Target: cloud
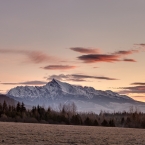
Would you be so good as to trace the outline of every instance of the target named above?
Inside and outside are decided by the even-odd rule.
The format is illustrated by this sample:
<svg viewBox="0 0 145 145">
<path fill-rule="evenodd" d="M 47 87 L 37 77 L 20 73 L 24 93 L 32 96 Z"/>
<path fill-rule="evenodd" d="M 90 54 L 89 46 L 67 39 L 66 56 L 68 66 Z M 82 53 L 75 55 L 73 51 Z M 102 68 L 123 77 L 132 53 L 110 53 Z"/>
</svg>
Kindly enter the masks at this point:
<svg viewBox="0 0 145 145">
<path fill-rule="evenodd" d="M 137 94 L 144 94 L 145 92 L 145 82 L 135 82 L 133 83 L 129 84 L 131 85 L 135 85 L 133 86 L 117 88 L 122 90 L 119 91 L 119 93 L 124 94 L 136 93 Z"/>
<path fill-rule="evenodd" d="M 103 54 L 89 54 L 87 55 L 83 55 L 78 57 L 78 59 L 84 61 L 82 62 L 87 63 L 102 62 L 111 62 L 120 61 L 119 58 L 121 58 L 117 55 L 113 55 Z"/>
<path fill-rule="evenodd" d="M 123 59 L 123 61 L 132 62 L 136 62 L 136 60 L 132 59 Z"/>
<path fill-rule="evenodd" d="M 53 59 L 52 58 L 52 57 L 49 56 L 41 52 L 37 52 L 33 51 L 34 52 L 28 52 L 27 55 L 30 59 L 32 62 L 37 63 L 47 62 Z"/>
<path fill-rule="evenodd" d="M 0 83 L 3 85 L 43 85 L 47 83 L 48 82 L 43 81 L 39 81 L 35 80 L 36 81 L 28 81 L 24 82 L 12 83 Z"/>
<path fill-rule="evenodd" d="M 120 50 L 122 51 L 118 51 L 113 54 L 120 55 L 129 55 L 134 53 L 138 53 L 140 51 L 138 50 L 126 50 L 128 51 Z"/>
<path fill-rule="evenodd" d="M 1 53 L 6 54 L 16 54 L 14 55 L 18 54 L 27 56 L 29 62 L 36 63 L 36 64 L 39 63 L 48 62 L 52 60 L 55 60 L 55 58 L 44 53 L 40 51 L 35 51 L 21 50 L 7 49 L 0 49 L 0 53 L 3 54 Z"/>
<path fill-rule="evenodd" d="M 132 97 L 139 98 L 145 98 L 145 96 L 134 96 Z"/>
<path fill-rule="evenodd" d="M 134 49 L 135 50 L 131 49 L 133 50 L 126 50 L 128 51 L 123 50 L 117 51 L 113 53 L 107 54 L 92 54 L 82 55 L 78 57 L 78 59 L 83 61 L 85 63 L 89 63 L 104 62 L 114 62 L 123 61 L 120 59 L 126 55 L 130 55 L 134 53 L 138 53 L 142 50 Z M 122 60 L 127 62 L 128 61 L 133 62 L 137 62 L 133 59 L 124 59 Z"/>
<path fill-rule="evenodd" d="M 141 43 L 139 44 L 135 44 L 133 45 L 143 46 L 144 48 L 145 44 L 145 43 Z"/>
<path fill-rule="evenodd" d="M 115 78 L 111 78 L 102 76 L 92 76 L 88 75 L 76 74 L 71 74 L 63 75 L 65 74 L 61 74 L 59 75 L 52 75 L 47 78 L 48 80 L 52 80 L 54 78 L 59 80 L 68 81 L 86 81 L 86 79 L 93 79 L 108 80 L 119 80 Z"/>
<path fill-rule="evenodd" d="M 125 94 L 134 93 L 138 93 L 136 94 L 140 93 L 138 94 L 143 93 L 145 93 L 145 86 L 136 86 L 132 87 L 124 87 L 123 90 L 119 91 L 119 93 Z"/>
<path fill-rule="evenodd" d="M 52 80 L 54 78 L 58 80 L 65 81 L 80 81 L 78 82 L 82 81 L 80 82 L 85 81 L 87 80 L 85 80 L 80 78 L 76 78 L 72 75 L 71 74 L 63 75 L 65 74 L 61 74 L 59 75 L 52 75 L 47 78 L 47 80 Z"/>
<path fill-rule="evenodd" d="M 84 75 L 76 74 L 71 75 L 76 78 L 80 78 L 84 79 L 87 78 L 96 79 L 109 80 L 118 80 L 118 79 L 106 77 L 98 76 L 94 76 Z"/>
<path fill-rule="evenodd" d="M 134 45 L 139 47 L 138 50 L 144 52 L 145 50 L 145 43 L 142 43 L 138 44 L 134 44 Z"/>
<path fill-rule="evenodd" d="M 145 85 L 145 82 L 133 82 L 135 83 L 131 83 L 131 85 Z"/>
<path fill-rule="evenodd" d="M 78 47 L 69 48 L 72 50 L 80 53 L 90 54 L 99 53 L 101 51 L 98 49 L 88 48 Z"/>
<path fill-rule="evenodd" d="M 99 67 L 93 67 L 94 69 Z"/>
<path fill-rule="evenodd" d="M 0 95 L 3 94 L 4 94 L 8 91 L 6 90 L 0 90 Z"/>
<path fill-rule="evenodd" d="M 68 70 L 76 68 L 76 66 L 64 65 L 49 65 L 41 68 L 44 68 L 42 69 L 51 70 Z"/>
</svg>

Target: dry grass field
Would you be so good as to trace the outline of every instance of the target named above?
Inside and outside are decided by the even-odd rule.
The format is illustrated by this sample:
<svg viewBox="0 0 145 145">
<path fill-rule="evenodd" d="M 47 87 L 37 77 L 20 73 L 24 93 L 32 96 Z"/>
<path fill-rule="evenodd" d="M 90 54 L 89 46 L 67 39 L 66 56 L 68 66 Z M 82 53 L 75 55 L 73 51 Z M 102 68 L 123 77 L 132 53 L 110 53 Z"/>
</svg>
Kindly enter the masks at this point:
<svg viewBox="0 0 145 145">
<path fill-rule="evenodd" d="M 145 145 L 145 130 L 143 129 L 130 129 L 120 128 L 100 127 L 76 126 L 56 125 L 40 124 L 18 123 L 10 123 L 0 122 L 0 145 L 72 145 L 124 145 Z"/>
</svg>

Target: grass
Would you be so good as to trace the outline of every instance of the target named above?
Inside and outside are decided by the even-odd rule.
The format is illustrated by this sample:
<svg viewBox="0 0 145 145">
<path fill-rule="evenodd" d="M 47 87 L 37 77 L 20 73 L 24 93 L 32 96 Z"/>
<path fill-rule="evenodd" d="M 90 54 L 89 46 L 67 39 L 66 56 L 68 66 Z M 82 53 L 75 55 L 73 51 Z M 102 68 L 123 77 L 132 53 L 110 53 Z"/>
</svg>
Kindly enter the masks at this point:
<svg viewBox="0 0 145 145">
<path fill-rule="evenodd" d="M 145 145 L 145 130 L 143 129 L 129 129 L 123 128 L 99 127 L 77 126 L 56 125 L 42 124 L 17 123 L 12 123 L 0 122 L 0 145 L 53 145 L 138 145 Z"/>
</svg>

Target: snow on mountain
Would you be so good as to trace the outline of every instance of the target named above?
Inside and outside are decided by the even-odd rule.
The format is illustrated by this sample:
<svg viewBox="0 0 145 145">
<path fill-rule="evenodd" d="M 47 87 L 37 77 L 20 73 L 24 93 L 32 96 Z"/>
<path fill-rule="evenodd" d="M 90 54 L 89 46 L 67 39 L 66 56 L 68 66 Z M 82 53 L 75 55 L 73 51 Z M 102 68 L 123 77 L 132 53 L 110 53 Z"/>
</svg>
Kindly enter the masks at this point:
<svg viewBox="0 0 145 145">
<path fill-rule="evenodd" d="M 27 104 L 30 105 L 42 105 L 47 107 L 50 106 L 55 106 L 59 105 L 59 103 L 71 102 L 75 102 L 78 107 L 79 112 L 80 111 L 84 110 L 85 111 L 89 111 L 91 110 L 98 113 L 101 110 L 111 110 L 113 111 L 118 107 L 119 109 L 122 105 L 124 103 L 128 103 L 134 105 L 138 105 L 137 101 L 136 101 L 129 97 L 124 95 L 120 95 L 117 93 L 113 92 L 109 90 L 106 91 L 96 90 L 92 87 L 87 87 L 77 86 L 73 85 L 53 79 L 52 81 L 47 83 L 46 85 L 38 87 L 39 86 L 19 86 L 10 90 L 7 95 L 12 98 L 13 98 L 18 101 L 22 101 Z M 114 107 L 112 105 L 114 102 Z M 119 105 L 115 105 L 116 104 L 120 104 L 120 106 Z"/>
<path fill-rule="evenodd" d="M 21 98 L 44 98 L 42 97 L 54 99 L 55 97 L 55 96 L 63 94 L 72 95 L 77 96 L 77 95 L 86 97 L 86 98 L 90 99 L 94 97 L 95 96 L 106 96 L 110 98 L 121 98 L 119 97 L 125 98 L 125 97 L 113 92 L 109 90 L 105 91 L 96 90 L 92 87 L 86 87 L 71 85 L 67 83 L 63 82 L 53 79 L 52 81 L 48 83 L 44 86 L 40 87 L 34 86 L 36 87 L 30 86 L 19 86 L 10 90 L 8 93 L 9 97 L 10 96 Z M 132 99 L 128 97 L 126 97 L 129 99 Z"/>
</svg>

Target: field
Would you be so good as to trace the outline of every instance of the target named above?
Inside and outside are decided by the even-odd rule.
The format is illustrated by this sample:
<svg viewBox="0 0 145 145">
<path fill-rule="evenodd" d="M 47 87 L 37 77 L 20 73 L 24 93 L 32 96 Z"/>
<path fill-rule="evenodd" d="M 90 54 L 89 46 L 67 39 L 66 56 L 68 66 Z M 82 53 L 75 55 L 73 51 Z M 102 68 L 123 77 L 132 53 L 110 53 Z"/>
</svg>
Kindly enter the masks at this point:
<svg viewBox="0 0 145 145">
<path fill-rule="evenodd" d="M 100 127 L 76 126 L 56 125 L 40 124 L 18 123 L 10 123 L 0 122 L 0 145 L 13 145 L 11 144 L 18 145 L 72 145 L 123 145 L 145 145 L 145 130 L 143 129 L 130 129 L 120 128 Z"/>
</svg>

